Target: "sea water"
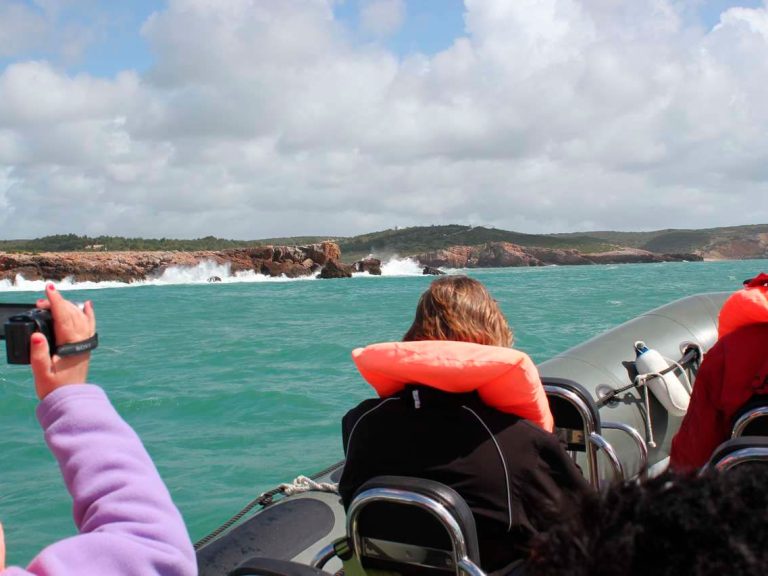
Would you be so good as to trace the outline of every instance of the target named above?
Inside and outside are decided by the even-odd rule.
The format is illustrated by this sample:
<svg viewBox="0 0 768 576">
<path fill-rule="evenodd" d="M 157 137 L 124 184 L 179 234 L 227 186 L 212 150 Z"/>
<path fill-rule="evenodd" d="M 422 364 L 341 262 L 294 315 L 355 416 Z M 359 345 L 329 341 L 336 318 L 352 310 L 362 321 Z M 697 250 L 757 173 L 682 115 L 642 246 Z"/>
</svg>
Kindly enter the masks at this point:
<svg viewBox="0 0 768 576">
<path fill-rule="evenodd" d="M 207 263 L 193 269 L 172 269 L 155 281 L 136 284 L 57 284 L 67 298 L 94 301 L 101 344 L 91 363 L 90 380 L 104 387 L 120 413 L 140 434 L 183 514 L 194 540 L 206 535 L 260 493 L 301 474 L 309 475 L 341 459 L 340 421 L 344 412 L 372 393 L 351 364 L 350 350 L 370 343 L 400 339 L 412 320 L 416 302 L 433 277 L 423 276 L 416 262 L 395 259 L 385 264 L 383 277 L 359 275 L 349 279 L 270 279 L 252 274 L 229 278 L 227 269 Z M 502 308 L 515 331 L 516 345 L 540 362 L 641 313 L 683 296 L 704 292 L 737 290 L 743 280 L 768 268 L 768 260 L 563 267 L 489 269 L 463 271 L 485 283 Z M 0 520 L 5 528 L 9 564 L 24 564 L 46 544 L 74 533 L 69 501 L 54 460 L 45 447 L 34 413 L 36 401 L 29 369 L 0 363 Z M 43 282 L 0 282 L 0 302 L 31 302 L 42 296 Z M 206 283 L 214 275 L 222 277 L 223 283 Z"/>
</svg>

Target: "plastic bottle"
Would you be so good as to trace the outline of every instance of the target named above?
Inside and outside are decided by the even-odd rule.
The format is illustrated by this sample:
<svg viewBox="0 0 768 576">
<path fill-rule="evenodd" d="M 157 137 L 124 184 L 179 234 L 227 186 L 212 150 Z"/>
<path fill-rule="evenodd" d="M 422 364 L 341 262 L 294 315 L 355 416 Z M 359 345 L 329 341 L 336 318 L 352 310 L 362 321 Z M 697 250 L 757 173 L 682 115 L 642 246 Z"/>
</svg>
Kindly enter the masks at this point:
<svg viewBox="0 0 768 576">
<path fill-rule="evenodd" d="M 686 414 L 690 399 L 688 391 L 672 370 L 663 375 L 652 378 L 646 383 L 651 391 L 670 414 L 680 417 Z M 669 364 L 658 351 L 648 348 L 643 341 L 637 341 L 635 345 L 636 355 L 635 365 L 639 374 L 658 373 L 669 368 Z"/>
</svg>

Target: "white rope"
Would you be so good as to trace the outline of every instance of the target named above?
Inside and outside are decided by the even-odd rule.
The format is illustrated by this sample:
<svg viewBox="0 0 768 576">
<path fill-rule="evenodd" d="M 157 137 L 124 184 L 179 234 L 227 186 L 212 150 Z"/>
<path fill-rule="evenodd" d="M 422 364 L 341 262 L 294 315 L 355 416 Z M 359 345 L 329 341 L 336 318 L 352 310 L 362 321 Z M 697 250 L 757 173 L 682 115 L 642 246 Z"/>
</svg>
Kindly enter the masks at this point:
<svg viewBox="0 0 768 576">
<path fill-rule="evenodd" d="M 338 484 L 330 482 L 317 482 L 306 476 L 300 475 L 291 483 L 284 483 L 279 486 L 280 491 L 287 496 L 300 493 L 312 491 L 318 491 L 334 493 L 338 493 Z"/>
<path fill-rule="evenodd" d="M 692 393 L 692 385 L 688 376 L 687 372 L 680 363 L 671 358 L 663 357 L 665 361 L 669 363 L 675 365 L 683 379 L 682 383 L 684 387 L 690 396 Z"/>
</svg>

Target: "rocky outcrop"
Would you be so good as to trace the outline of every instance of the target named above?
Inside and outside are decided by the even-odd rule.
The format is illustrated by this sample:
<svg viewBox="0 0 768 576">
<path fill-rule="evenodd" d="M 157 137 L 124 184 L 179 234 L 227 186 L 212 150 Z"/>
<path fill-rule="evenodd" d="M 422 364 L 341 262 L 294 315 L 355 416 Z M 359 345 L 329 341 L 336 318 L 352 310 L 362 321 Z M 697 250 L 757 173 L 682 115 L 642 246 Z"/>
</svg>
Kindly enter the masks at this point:
<svg viewBox="0 0 768 576">
<path fill-rule="evenodd" d="M 352 277 L 353 267 L 342 263 L 337 260 L 329 260 L 321 271 L 318 277 L 323 279 L 340 278 L 348 278 Z"/>
<path fill-rule="evenodd" d="M 441 270 L 440 269 L 428 266 L 424 266 L 422 273 L 424 275 L 443 275 L 446 273 Z"/>
<path fill-rule="evenodd" d="M 371 275 L 382 275 L 381 260 L 374 258 L 367 258 L 356 262 L 353 265 L 355 272 L 366 272 Z"/>
<path fill-rule="evenodd" d="M 640 249 L 624 248 L 602 253 L 583 253 L 573 249 L 557 249 L 533 247 L 523 247 L 515 244 L 503 242 L 493 242 L 477 246 L 457 246 L 445 249 L 416 255 L 412 257 L 426 267 L 435 268 L 441 267 L 459 268 L 562 265 L 580 265 L 626 263 L 677 261 L 693 261 L 702 260 L 702 257 L 695 254 L 658 254 Z"/>
<path fill-rule="evenodd" d="M 340 255 L 339 246 L 331 241 L 305 246 L 269 246 L 218 251 L 173 252 L 82 252 L 27 254 L 0 254 L 0 280 L 14 281 L 18 274 L 27 280 L 48 280 L 59 281 L 67 277 L 77 282 L 92 281 L 109 281 L 130 282 L 158 277 L 170 267 L 194 267 L 203 262 L 212 262 L 218 265 L 229 265 L 231 274 L 244 271 L 251 271 L 275 277 L 282 276 L 293 278 L 315 274 L 323 266 Z"/>
<path fill-rule="evenodd" d="M 670 261 L 701 261 L 703 257 L 693 254 L 660 254 L 639 249 L 631 248 L 623 248 L 623 249 L 606 252 L 585 254 L 585 257 L 595 264 L 641 263 L 665 262 Z"/>
<path fill-rule="evenodd" d="M 752 259 L 757 259 L 768 258 L 768 233 L 758 233 L 752 237 L 725 239 L 719 239 L 705 247 L 701 252 L 702 256 L 709 260 Z"/>
</svg>

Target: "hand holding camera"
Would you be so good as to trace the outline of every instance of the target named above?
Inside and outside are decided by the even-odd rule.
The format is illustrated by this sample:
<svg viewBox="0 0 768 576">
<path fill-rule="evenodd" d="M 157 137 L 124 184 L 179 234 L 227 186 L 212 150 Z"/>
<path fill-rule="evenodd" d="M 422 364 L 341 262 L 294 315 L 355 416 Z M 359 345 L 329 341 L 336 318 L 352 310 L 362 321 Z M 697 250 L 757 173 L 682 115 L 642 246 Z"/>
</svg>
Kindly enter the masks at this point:
<svg viewBox="0 0 768 576">
<path fill-rule="evenodd" d="M 96 347 L 95 317 L 92 304 L 87 301 L 82 308 L 64 299 L 50 283 L 46 288 L 47 299 L 38 300 L 36 308 L 10 317 L 5 324 L 5 334 L 9 363 L 31 363 L 38 397 L 42 399 L 55 389 L 65 385 L 84 383 L 87 378 L 90 351 Z"/>
</svg>

